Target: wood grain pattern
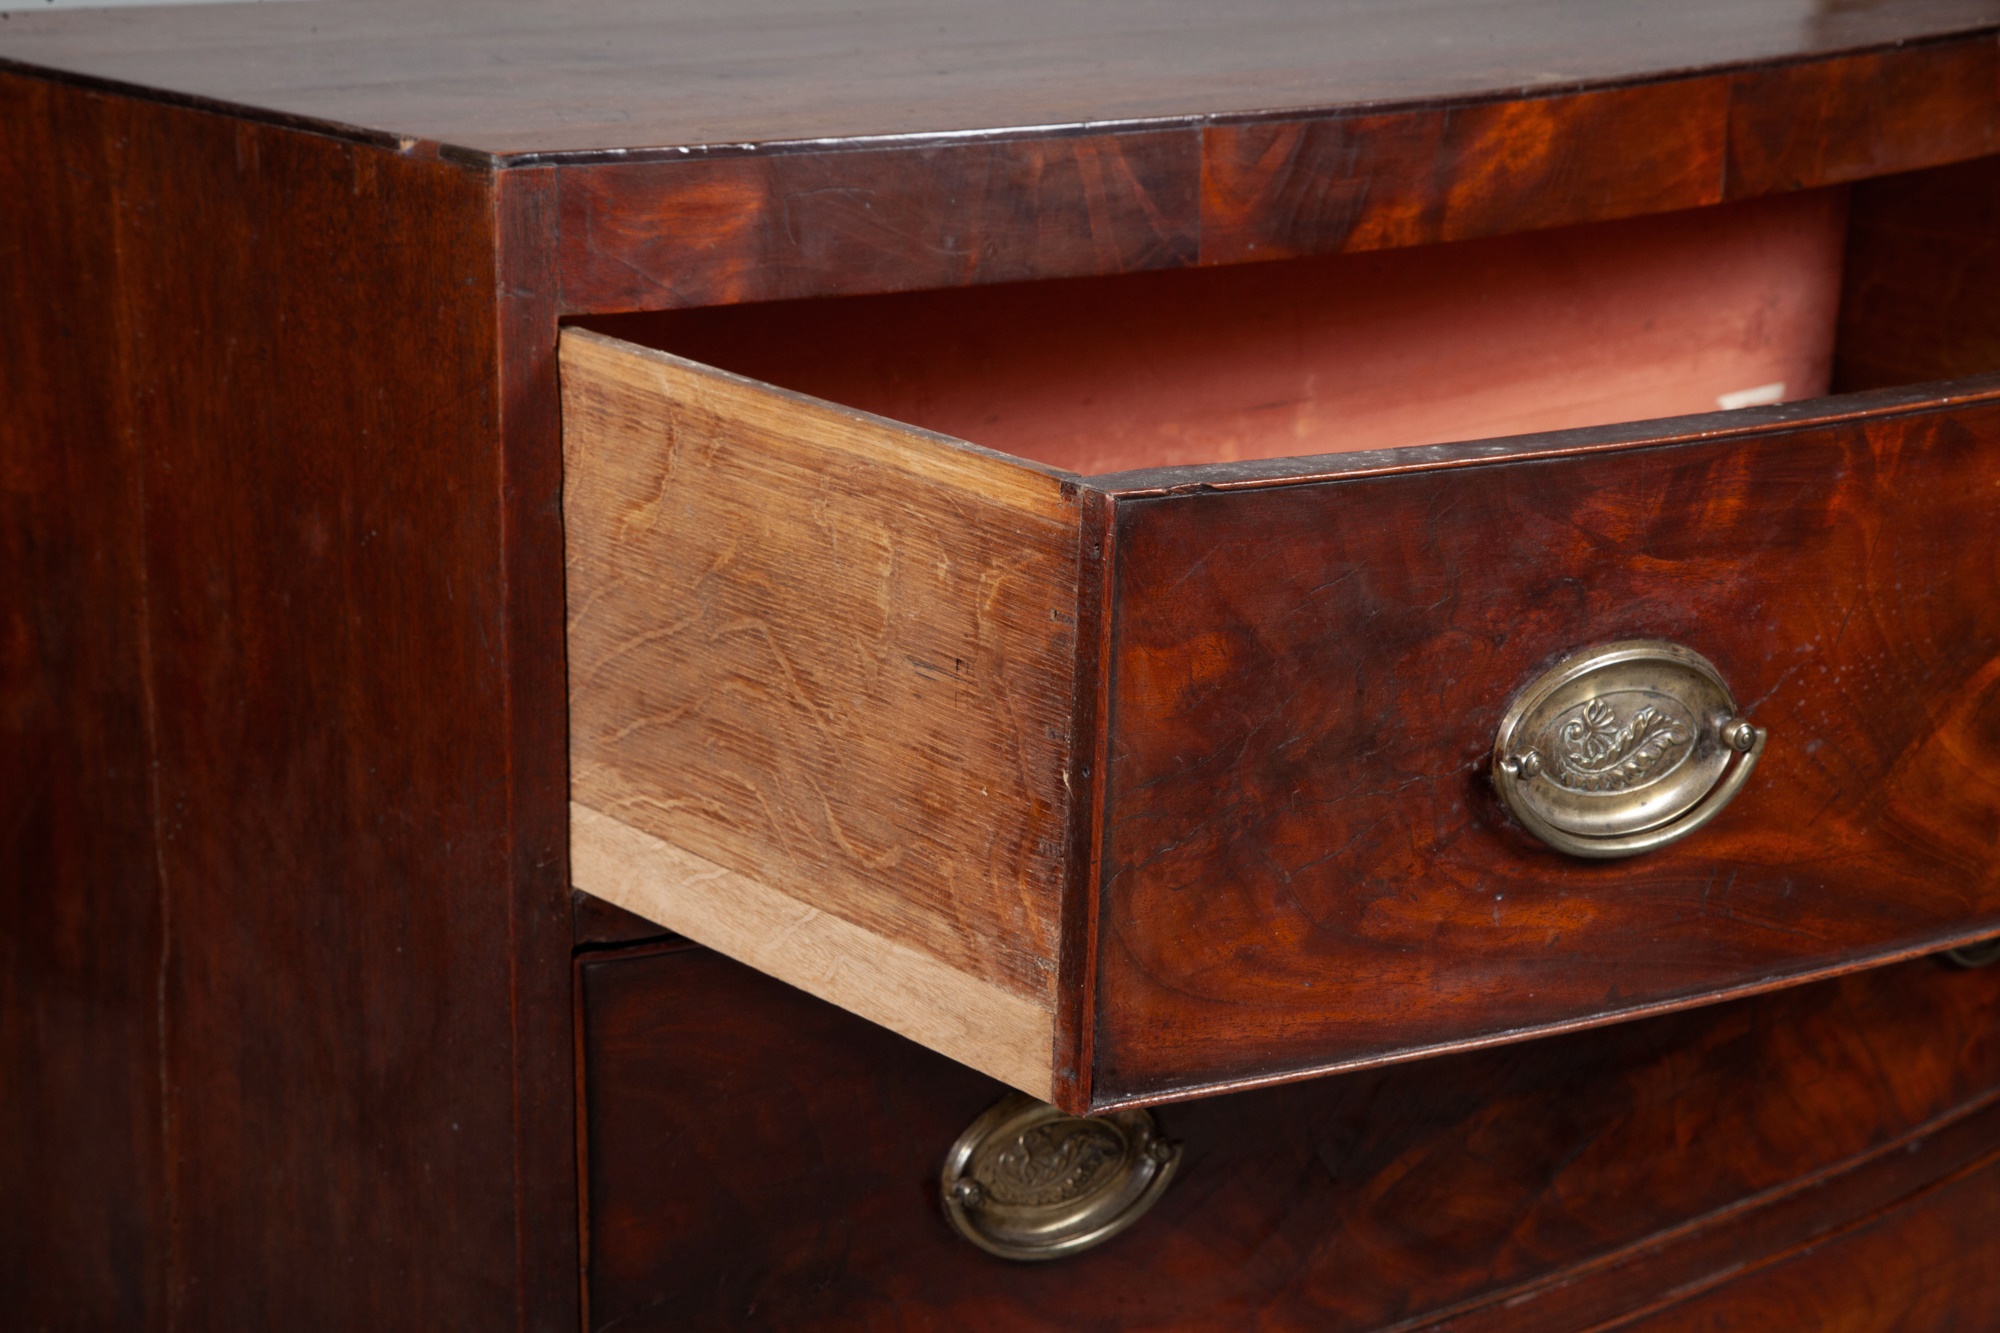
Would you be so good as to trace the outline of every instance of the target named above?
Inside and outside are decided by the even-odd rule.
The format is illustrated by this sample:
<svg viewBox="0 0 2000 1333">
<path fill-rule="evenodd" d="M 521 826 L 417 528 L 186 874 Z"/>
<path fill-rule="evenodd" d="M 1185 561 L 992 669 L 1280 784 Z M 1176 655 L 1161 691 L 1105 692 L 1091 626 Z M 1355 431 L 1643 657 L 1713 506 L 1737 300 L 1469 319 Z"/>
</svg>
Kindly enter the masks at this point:
<svg viewBox="0 0 2000 1333">
<path fill-rule="evenodd" d="M 1847 181 L 1980 156 L 2000 148 L 2000 45 L 1987 41 L 1931 45 L 1586 93 L 1507 100 L 1434 110 L 1218 125 L 1204 131 L 1201 253 L 1204 264 L 1374 250 L 1683 208 Z"/>
<path fill-rule="evenodd" d="M 1424 1326 L 1425 1333 L 1565 1333 L 1648 1324 L 1648 1317 L 1690 1300 L 1738 1316 L 1759 1303 L 1742 1300 L 1735 1285 L 1746 1275 L 1838 1239 L 1860 1219 L 1873 1219 L 1962 1174 L 1985 1170 L 2000 1143 L 2000 1101 L 1990 1092 L 1856 1158 L 1745 1199 L 1742 1203 L 1510 1290 L 1503 1299 L 1478 1301 Z M 1849 1317 L 1877 1301 L 1905 1299 L 1911 1294 L 1901 1274 L 1875 1267 L 1836 1303 L 1807 1302 L 1763 1311 L 1779 1326 L 1790 1326 L 1816 1306 Z M 1943 1287 L 1950 1305 L 1977 1291 L 1962 1281 Z M 1953 1258 L 1975 1258 L 1984 1247 L 1968 1244 L 1951 1253 Z M 1755 1247 L 1745 1246 L 1745 1232 L 1754 1233 Z"/>
<path fill-rule="evenodd" d="M 795 3 L 319 3 L 26 17 L 0 23 L 0 289 L 11 331 L 0 358 L 0 1196 L 0 1289 L 29 1326 L 575 1326 L 562 558 L 554 325 L 559 313 L 1165 269 L 1490 233 L 1874 176 L 1993 149 L 1997 10 L 1990 0 L 1654 5 L 1143 0 L 906 6 L 868 1 L 834 18 Z M 1456 1022 L 1615 1014 L 1888 956 L 1994 926 L 1996 676 L 1990 403 L 1627 450 L 1634 434 L 1125 480 L 1117 540 L 1103 489 L 795 399 L 745 438 L 727 379 L 698 374 L 669 452 L 676 474 L 757 481 L 690 515 L 679 585 L 653 583 L 670 486 L 629 492 L 612 534 L 635 561 L 594 607 L 644 603 L 610 645 L 739 653 L 720 689 L 662 698 L 636 677 L 600 720 L 678 731 L 620 818 L 668 817 L 732 877 L 812 898 L 745 951 L 851 930 L 930 961 L 923 1022 L 1009 1032 L 1010 1074 L 1067 1099 L 1187 1091 L 1189 1071 L 1290 1075 L 1390 1021 L 1408 1045 Z M 835 1318 L 1111 1328 L 1142 1319 L 1306 1327 L 1526 1317 L 1687 1320 L 1940 1322 L 1987 1297 L 1992 983 L 1915 966 L 1664 1020 L 1184 1109 L 1184 1134 L 1225 1183 L 1170 1199 L 1165 1256 L 1132 1245 L 1029 1277 L 963 1252 L 924 1206 L 938 1151 L 995 1085 L 718 959 L 685 991 L 586 962 L 585 1059 L 592 1153 L 597 1315 L 792 1327 Z M 1539 863 L 1491 818 L 1447 723 L 1613 612 L 1638 629 L 1721 631 L 1725 668 L 1795 738 L 1711 845 L 1656 862 L 1638 885 Z M 1893 351 L 1935 366 L 1979 344 L 1986 199 L 1938 176 L 1858 233 L 1857 377 L 1910 309 L 1949 326 Z M 1110 754 L 1159 778 L 1114 818 L 1178 805 L 1195 842 L 1138 830 L 1097 898 L 1089 797 Z M 1158 735 L 1114 749 L 1098 721 L 1099 646 L 1187 686 Z M 1150 587 L 1153 638 L 1112 636 L 1098 576 L 1151 541 Z M 1969 257 L 1957 300 L 1919 271 L 1924 249 Z M 1332 1032 L 1328 976 L 1375 1008 Z M 1145 1000 L 1094 959 L 1145 953 Z M 1346 763 L 1349 789 L 1315 786 L 1306 751 Z M 1356 631 L 1337 647 L 1307 621 L 1329 605 Z M 1768 1261 L 1724 1289 L 1717 1264 L 1752 1251 Z M 1182 871 L 1212 852 L 1234 898 Z M 1369 503 L 1317 510 L 1300 495 L 1342 487 Z M 1214 992 L 1277 977 L 1278 1004 Z M 879 977 L 831 976 L 880 1004 Z"/>
<path fill-rule="evenodd" d="M 2000 576 L 1990 500 L 2000 482 L 2000 409 L 1986 404 L 1584 456 L 1241 491 L 1195 490 L 1121 502 L 1115 521 L 1117 579 L 1094 1103 L 1098 1105 L 1595 1020 L 1878 960 L 2000 927 L 2000 731 L 2000 619 L 1985 592 Z M 1625 862 L 1582 863 L 1543 848 L 1504 819 L 1484 772 L 1507 700 L 1557 654 L 1603 640 L 1666 637 L 1708 655 L 1773 740 L 1753 783 L 1718 820 L 1690 840 Z"/>
<path fill-rule="evenodd" d="M 573 1328 L 578 1313 L 574 1273 L 578 1250 L 573 1143 L 577 1132 L 573 1097 L 567 1094 L 574 1067 L 572 972 L 567 965 L 575 940 L 567 857 L 567 710 L 548 706 L 565 693 L 566 670 L 559 384 L 555 342 L 557 297 L 552 238 L 558 205 L 553 171 L 543 169 L 497 173 L 489 178 L 492 197 L 499 511 L 506 596 L 506 813 L 510 998 L 516 1053 L 513 1109 L 519 1218 L 514 1241 L 521 1329 Z"/>
<path fill-rule="evenodd" d="M 572 805 L 573 873 L 595 894 L 814 995 L 1045 1100 L 1053 1094 L 1051 1064 L 1055 1028 L 1048 1003 L 1021 995 L 736 873 L 578 803 Z"/>
<path fill-rule="evenodd" d="M 1724 139 L 1730 100 L 1729 79 L 1717 76 L 1643 84 L 1637 87 L 1432 109 L 1215 126 L 1203 130 L 1201 251 L 1204 264 L 1385 249 L 1698 207 L 1722 199 Z"/>
<path fill-rule="evenodd" d="M 1511 464 L 1446 477 L 1423 448 L 1336 457 L 1347 478 L 1312 486 L 1315 463 L 1227 464 L 1096 479 L 1116 492 L 1107 852 L 1097 916 L 1051 891 L 1021 938 L 1010 899 L 895 897 L 844 905 L 812 875 L 758 866 L 620 810 L 679 802 L 686 770 L 653 756 L 587 803 L 762 885 L 1006 986 L 1005 950 L 1027 960 L 1078 1064 L 1052 1066 L 1057 1099 L 1071 1107 L 1147 1101 L 1596 1023 L 1887 960 L 1989 931 L 2000 918 L 1988 855 L 1994 801 L 1979 745 L 1998 627 L 1955 589 L 1981 586 L 1995 558 L 1983 517 L 1996 409 L 1972 387 L 1957 397 L 1930 390 L 1455 447 L 1461 464 Z M 1687 848 L 1605 867 L 1571 865 L 1509 831 L 1479 776 L 1500 708 L 1543 661 L 1587 642 L 1657 633 L 1711 653 L 1719 641 L 1768 672 L 1746 700 L 1829 664 L 1856 694 L 1826 716 L 1787 695 L 1805 751 L 1765 764 L 1794 837 L 1731 842 L 1711 830 Z M 846 396 L 844 369 L 886 363 L 879 319 L 908 316 L 901 351 L 949 344 L 959 326 L 990 328 L 987 297 L 937 295 L 818 310 L 788 335 L 770 333 L 799 307 L 606 321 L 602 325 L 808 375 L 809 387 Z M 823 964 L 764 948 L 714 916 L 727 894 L 696 904 L 656 900 L 653 918 L 832 996 Z M 652 663 L 592 704 L 595 737 L 650 732 Z M 932 382 L 898 368 L 876 373 L 874 407 L 951 407 L 952 369 L 988 365 L 976 349 Z M 1016 1068 L 1026 1036 L 976 1054 L 907 1019 L 900 1029 L 986 1069 Z M 612 655 L 656 621 L 698 645 L 653 593 L 652 608 L 586 651 Z M 1089 373 L 1111 419 L 1126 400 L 1187 417 L 1182 384 L 1160 402 Z M 584 500 L 596 516 L 664 493 L 657 467 L 620 485 L 627 501 Z M 742 385 L 723 416 L 783 411 L 773 391 Z M 1058 979 L 1066 937 L 1085 949 L 1095 930 L 1097 965 Z M 1000 931 L 980 951 L 951 933 L 976 912 Z M 1714 599 L 1761 608 L 1755 633 L 1717 614 Z M 643 437 L 658 405 L 624 412 L 613 433 Z M 1050 860 L 1041 882 L 1077 886 L 1087 867 Z M 629 581 L 671 565 L 657 548 L 633 555 Z M 753 808 L 766 798 L 748 783 L 710 808 Z M 1540 516 L 1542 546 L 1520 544 L 1522 516 Z M 994 415 L 970 392 L 955 425 Z M 1797 197 L 1750 206 L 1779 213 L 1817 205 Z M 824 830 L 806 855 L 846 854 Z M 1872 629 L 1846 638 L 1858 597 Z M 1151 342 L 1106 340 L 1145 363 Z M 760 600 L 776 575 L 739 579 Z M 698 710 L 670 695 L 669 725 Z M 783 720 L 759 722 L 767 736 L 804 730 Z M 728 674 L 690 658 L 687 679 Z M 1547 620 L 1539 646 L 1510 637 Z M 810 379 L 817 346 L 841 348 Z M 1087 824 L 1063 843 L 1081 858 Z M 588 608 L 594 574 L 571 589 Z M 687 532 L 731 526 L 683 517 Z M 1514 552 L 1491 573 L 1488 549 Z"/>
<path fill-rule="evenodd" d="M 1796 65 L 1732 79 L 1726 193 L 1733 198 L 1873 177 L 1974 158 L 2000 150 L 2000 43 L 1989 40 L 1908 48 Z"/>
<path fill-rule="evenodd" d="M 125 428 L 121 368 L 132 352 L 116 301 L 99 299 L 120 281 L 106 184 L 117 172 L 116 118 L 105 105 L 37 82 L 0 76 L 0 196 L 12 202 L 0 212 L 0 492 L 0 1088 L 0 1277 L 12 1320 L 25 1327 L 157 1327 L 167 1313 L 172 1195 L 167 1185 L 159 971 L 167 936 L 153 780 L 154 731 L 146 678 L 144 507 L 139 441 Z M 56 140 L 69 146 L 60 163 L 42 149 Z"/>
<path fill-rule="evenodd" d="M 1750 143 L 1757 129 L 1733 130 L 1737 79 L 1716 75 L 1602 90 L 1368 113 L 1235 121 L 1192 128 L 1055 139 L 1004 139 L 902 152 L 832 148 L 779 156 L 564 166 L 563 303 L 568 312 L 656 310 L 1376 251 L 1695 208 L 1760 192 L 1728 179 L 1731 134 Z M 1912 122 L 1907 150 L 1893 133 L 1871 137 L 1868 170 L 1888 171 L 1987 151 L 1989 120 L 2000 125 L 2000 75 L 1981 102 L 1961 76 L 1931 83 L 1917 54 L 1893 53 L 1868 66 L 1873 78 L 1828 76 L 1818 90 L 1828 114 L 1864 118 L 1879 84 L 1924 83 L 1928 121 Z M 1767 147 L 1769 190 L 1801 188 L 1867 174 L 1818 138 Z M 1990 43 L 1946 63 L 1945 74 L 2000 57 Z M 1952 135 L 1918 132 L 1940 118 L 1962 127 Z"/>
<path fill-rule="evenodd" d="M 1185 1147 L 1181 1176 L 1153 1212 L 1123 1237 L 1078 1259 L 1040 1266 L 998 1263 L 957 1239 L 940 1216 L 933 1191 L 943 1150 L 1001 1091 L 997 1084 L 717 956 L 687 950 L 594 955 L 581 964 L 592 1328 L 840 1328 L 1346 1330 L 1425 1327 L 1578 1333 L 1817 1242 L 1981 1160 L 2000 1140 L 2000 976 L 1922 961 L 1750 1000 L 1571 1036 L 1164 1108 L 1161 1123 Z M 1808 1300 L 1795 1308 L 1831 1314 L 1906 1290 L 1894 1271 L 1855 1263 L 1842 1280 L 1844 1305 Z M 1986 1252 L 1984 1238 L 1962 1231 L 1939 1249 L 1932 1271 Z M 1767 1329 L 1800 1327 L 1777 1302 L 1755 1304 Z M 1960 1266 L 1957 1290 L 1981 1290 Z"/>
<path fill-rule="evenodd" d="M 0 33 L 0 57 L 388 146 L 506 165 L 563 163 L 562 307 L 575 314 L 1083 275 L 1373 249 L 1628 216 L 1935 165 L 2000 147 L 2000 11 L 1991 0 L 1936 0 L 1830 8 L 1805 19 L 1782 0 L 1659 6 L 1551 0 L 1409 6 L 1382 0 L 1265 0 L 1227 10 L 1189 0 L 1129 0 L 1087 7 L 1033 0 L 1002 9 L 965 0 L 930 6 L 922 23 L 882 0 L 827 15 L 784 0 L 660 7 L 633 0 L 588 0 L 555 13 L 522 0 L 466 8 L 451 1 L 317 0 L 311 9 L 13 15 Z"/>
<path fill-rule="evenodd" d="M 944 144 L 885 157 L 881 151 L 796 153 L 674 162 L 562 167 L 563 303 L 568 311 L 687 308 L 845 292 L 897 290 L 1178 267 L 1196 262 L 1199 243 L 1196 191 L 1200 142 L 1191 130 Z"/>
<path fill-rule="evenodd" d="M 569 312 L 680 308 L 705 305 L 1376 251 L 1680 210 L 1968 159 L 2000 148 L 2000 47 L 1989 36 L 1788 65 L 1619 86 L 1507 94 L 1429 104 L 1206 120 L 1189 126 L 1066 139 L 1007 139 L 899 152 L 828 145 L 778 157 L 565 166 L 564 303 Z"/>
<path fill-rule="evenodd" d="M 1990 1322 L 2000 1296 L 2000 1153 L 1991 1155 L 1907 1201 L 1826 1242 L 1803 1245 L 1780 1263 L 1759 1267 L 1742 1278 L 1617 1327 L 1656 1333 L 1679 1330 L 1720 1333 L 1801 1326 L 1850 1333 L 1898 1333 L 1902 1330 L 1978 1328 Z"/>
<path fill-rule="evenodd" d="M 962 1055 L 1014 1071 L 1028 1007 L 1049 1033 L 1069 868 L 1080 517 L 1076 486 L 1051 472 L 581 331 L 563 337 L 573 799 L 588 808 L 998 992 L 1026 1006 L 995 1043 L 1007 1056 Z M 592 881 L 589 868 L 630 858 L 594 848 L 589 824 L 572 824 L 577 886 L 644 912 L 636 896 Z M 678 912 L 664 923 L 729 946 L 715 931 Z M 1046 1043 L 1029 1090 L 1049 1090 Z"/>
<path fill-rule="evenodd" d="M 533 290 L 541 250 L 499 262 L 497 227 L 517 214 L 484 171 L 11 75 L 0 77 L 1 236 L 7 549 L 28 561 L 7 571 L 0 787 L 22 798 L 0 823 L 6 976 L 0 1270 L 10 1323 L 59 1327 L 574 1327 L 574 1246 L 566 904 L 558 832 L 563 750 L 546 742 L 560 719 L 560 582 L 551 580 L 555 438 L 545 418 L 554 317 L 543 304 L 540 359 L 513 340 L 534 317 L 494 293 Z M 544 543 L 546 559 L 519 558 L 510 540 Z"/>
</svg>

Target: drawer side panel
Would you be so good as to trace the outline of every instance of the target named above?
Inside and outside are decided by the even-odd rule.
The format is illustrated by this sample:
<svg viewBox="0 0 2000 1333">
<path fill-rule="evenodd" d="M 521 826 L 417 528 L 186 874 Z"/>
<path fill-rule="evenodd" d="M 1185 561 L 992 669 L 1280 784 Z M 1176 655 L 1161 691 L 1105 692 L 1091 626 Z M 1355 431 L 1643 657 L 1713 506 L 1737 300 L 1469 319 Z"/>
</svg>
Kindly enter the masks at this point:
<svg viewBox="0 0 2000 1333">
<path fill-rule="evenodd" d="M 1023 1085 L 1046 1095 L 1069 833 L 1079 522 L 1076 486 L 1046 471 L 600 336 L 571 330 L 563 347 L 573 800 L 606 820 L 573 822 L 576 884 L 839 1002 L 898 993 L 934 995 L 940 975 L 962 979 L 960 1011 L 943 1017 L 885 1000 L 871 1016 L 964 1061 L 1022 1082 L 1022 1052 L 1039 1040 L 1038 1072 Z M 590 866 L 633 865 L 634 836 L 664 845 L 648 895 L 619 894 L 630 876 L 592 883 Z M 991 1019 L 989 1036 L 964 1020 L 967 1004 Z M 707 864 L 730 878 L 660 868 Z"/>
</svg>

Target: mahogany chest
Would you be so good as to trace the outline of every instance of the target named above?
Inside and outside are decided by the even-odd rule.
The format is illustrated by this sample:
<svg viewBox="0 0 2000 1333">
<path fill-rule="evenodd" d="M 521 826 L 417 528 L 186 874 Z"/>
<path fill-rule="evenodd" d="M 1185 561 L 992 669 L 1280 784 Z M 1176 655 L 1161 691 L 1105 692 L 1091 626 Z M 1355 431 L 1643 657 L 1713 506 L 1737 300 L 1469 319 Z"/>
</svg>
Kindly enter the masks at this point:
<svg viewBox="0 0 2000 1333">
<path fill-rule="evenodd" d="M 1983 1329 L 1999 1285 L 1999 1048 L 2000 780 L 2000 6 L 1985 0 L 1698 7 L 1517 0 L 803 5 L 301 1 L 0 16 L 0 1186 L 0 1290 L 23 1327 Z"/>
</svg>

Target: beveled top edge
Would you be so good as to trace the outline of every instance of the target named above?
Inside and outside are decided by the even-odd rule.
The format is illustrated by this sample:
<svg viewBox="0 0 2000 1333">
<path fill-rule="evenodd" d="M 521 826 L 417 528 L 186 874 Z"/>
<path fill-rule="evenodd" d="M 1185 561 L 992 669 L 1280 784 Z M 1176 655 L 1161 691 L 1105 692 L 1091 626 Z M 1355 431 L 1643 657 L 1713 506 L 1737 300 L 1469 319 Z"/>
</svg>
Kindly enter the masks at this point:
<svg viewBox="0 0 2000 1333">
<path fill-rule="evenodd" d="M 833 12 L 800 0 L 693 0 L 668 11 L 645 0 L 291 0 L 281 3 L 17 13 L 0 20 L 0 60 L 77 79 L 399 145 L 423 145 L 504 165 L 922 144 L 964 137 L 1139 131 L 1218 119 L 1328 116 L 1438 102 L 1522 98 L 2000 33 L 2000 0 L 1939 0 L 1827 5 L 1800 0 L 1694 0 L 1669 8 L 1634 0 L 1246 0 L 1108 0 L 1104 3 L 869 0 Z"/>
</svg>

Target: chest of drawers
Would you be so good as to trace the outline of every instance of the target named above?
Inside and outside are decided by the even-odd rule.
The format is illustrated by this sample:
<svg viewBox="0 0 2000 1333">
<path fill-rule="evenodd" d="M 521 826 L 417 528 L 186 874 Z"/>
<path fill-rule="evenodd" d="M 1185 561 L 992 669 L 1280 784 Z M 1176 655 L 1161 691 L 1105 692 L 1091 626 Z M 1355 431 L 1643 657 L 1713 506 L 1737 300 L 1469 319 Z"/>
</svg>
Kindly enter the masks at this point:
<svg viewBox="0 0 2000 1333">
<path fill-rule="evenodd" d="M 5 514 L 6 1072 L 7 1269 L 35 1326 L 872 1324 L 909 1309 L 990 1326 L 1112 1326 L 1593 1327 L 1610 1318 L 1729 1319 L 1772 1302 L 1936 1320 L 1983 1297 L 1989 978 L 1924 958 L 2000 933 L 2000 376 L 2000 12 L 1976 3 L 1672 13 L 1594 5 L 895 8 L 407 6 L 310 1 L 9 17 L 0 29 Z M 1107 1249 L 1024 1274 L 951 1236 L 928 1178 L 963 1121 L 1011 1087 L 1078 1113 L 1153 1105 L 1186 1147 L 1176 1202 Z M 1949 1275 L 1899 1280 L 1896 1247 L 1948 1233 Z M 1764 1256 L 1729 1285 L 1721 1253 Z"/>
</svg>

